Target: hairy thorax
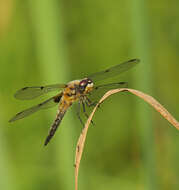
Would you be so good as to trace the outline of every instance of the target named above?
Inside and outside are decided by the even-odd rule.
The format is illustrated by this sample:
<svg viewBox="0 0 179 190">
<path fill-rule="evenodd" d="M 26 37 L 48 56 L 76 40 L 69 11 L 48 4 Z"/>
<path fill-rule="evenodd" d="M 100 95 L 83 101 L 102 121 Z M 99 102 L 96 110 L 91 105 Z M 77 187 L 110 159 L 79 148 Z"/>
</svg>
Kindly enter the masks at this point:
<svg viewBox="0 0 179 190">
<path fill-rule="evenodd" d="M 62 101 L 60 102 L 66 101 L 63 103 L 70 105 L 74 102 L 78 100 L 83 99 L 87 94 L 93 90 L 93 84 L 91 80 L 86 78 L 85 79 L 79 80 L 75 80 L 68 83 L 66 88 L 64 89 L 63 94 Z"/>
</svg>

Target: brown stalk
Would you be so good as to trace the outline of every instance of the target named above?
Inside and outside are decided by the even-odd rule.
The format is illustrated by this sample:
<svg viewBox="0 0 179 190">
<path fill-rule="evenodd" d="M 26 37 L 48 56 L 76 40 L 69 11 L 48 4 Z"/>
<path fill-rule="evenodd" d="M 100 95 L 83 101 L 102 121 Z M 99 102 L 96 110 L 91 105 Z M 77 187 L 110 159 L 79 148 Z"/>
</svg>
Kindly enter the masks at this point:
<svg viewBox="0 0 179 190">
<path fill-rule="evenodd" d="M 78 188 L 78 175 L 80 163 L 84 147 L 84 145 L 88 129 L 93 116 L 95 112 L 98 107 L 105 99 L 114 94 L 117 93 L 125 91 L 127 91 L 141 98 L 148 103 L 166 119 L 175 127 L 179 130 L 179 122 L 163 107 L 159 102 L 149 95 L 137 90 L 125 88 L 120 88 L 122 89 L 116 89 L 108 91 L 100 100 L 93 110 L 88 119 L 81 133 L 76 147 L 75 164 L 75 190 L 79 189 Z"/>
</svg>

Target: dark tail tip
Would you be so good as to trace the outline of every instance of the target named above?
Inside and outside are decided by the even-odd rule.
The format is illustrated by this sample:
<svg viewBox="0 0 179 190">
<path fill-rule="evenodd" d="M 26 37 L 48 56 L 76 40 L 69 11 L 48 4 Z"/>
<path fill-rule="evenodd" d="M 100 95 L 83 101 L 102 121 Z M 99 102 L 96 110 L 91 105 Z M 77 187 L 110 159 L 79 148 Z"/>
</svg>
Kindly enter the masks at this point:
<svg viewBox="0 0 179 190">
<path fill-rule="evenodd" d="M 49 142 L 51 138 L 51 136 L 47 136 L 46 140 L 45 141 L 44 146 L 46 146 Z"/>
</svg>

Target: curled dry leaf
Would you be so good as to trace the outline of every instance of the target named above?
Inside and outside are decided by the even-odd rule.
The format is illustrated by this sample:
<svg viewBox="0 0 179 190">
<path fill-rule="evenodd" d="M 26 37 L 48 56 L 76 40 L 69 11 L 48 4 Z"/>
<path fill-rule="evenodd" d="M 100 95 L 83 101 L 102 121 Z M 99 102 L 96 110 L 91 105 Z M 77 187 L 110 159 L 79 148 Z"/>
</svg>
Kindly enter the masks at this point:
<svg viewBox="0 0 179 190">
<path fill-rule="evenodd" d="M 137 90 L 125 88 L 120 88 L 122 89 L 116 89 L 108 91 L 100 100 L 93 110 L 88 119 L 81 133 L 76 147 L 75 164 L 75 190 L 77 190 L 78 180 L 78 175 L 80 163 L 81 158 L 83 151 L 85 141 L 88 129 L 93 116 L 95 112 L 98 107 L 105 99 L 114 94 L 117 93 L 125 91 L 127 91 L 141 98 L 148 103 L 155 109 L 166 119 L 175 127 L 179 130 L 179 122 L 163 107 L 159 102 L 149 95 Z"/>
</svg>

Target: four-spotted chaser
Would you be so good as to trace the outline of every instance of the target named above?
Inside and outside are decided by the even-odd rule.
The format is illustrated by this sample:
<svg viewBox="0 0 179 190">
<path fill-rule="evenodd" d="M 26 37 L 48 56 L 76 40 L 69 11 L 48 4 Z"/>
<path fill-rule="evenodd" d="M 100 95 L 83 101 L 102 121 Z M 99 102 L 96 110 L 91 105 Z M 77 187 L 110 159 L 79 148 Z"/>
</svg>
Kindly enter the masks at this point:
<svg viewBox="0 0 179 190">
<path fill-rule="evenodd" d="M 79 107 L 82 105 L 85 116 L 88 117 L 88 116 L 85 110 L 85 105 L 90 106 L 95 104 L 90 99 L 90 94 L 96 91 L 96 92 L 100 89 L 106 87 L 115 88 L 119 88 L 123 87 L 127 83 L 123 82 L 113 83 L 101 85 L 96 85 L 96 82 L 115 76 L 125 71 L 126 71 L 134 66 L 139 63 L 139 59 L 133 59 L 126 62 L 117 65 L 103 71 L 92 74 L 82 79 L 78 80 L 73 80 L 66 84 L 56 84 L 52 85 L 40 86 L 25 87 L 17 91 L 14 96 L 18 99 L 23 100 L 29 100 L 37 97 L 49 92 L 54 91 L 60 91 L 56 96 L 54 96 L 39 104 L 23 111 L 16 114 L 9 122 L 13 122 L 17 120 L 21 119 L 34 113 L 39 110 L 49 108 L 58 104 L 59 102 L 59 106 L 56 118 L 51 127 L 48 135 L 45 141 L 44 145 L 47 145 L 51 139 L 54 135 L 59 125 L 67 110 L 74 102 L 78 101 Z M 80 116 L 79 110 L 77 114 L 82 123 Z"/>
</svg>

